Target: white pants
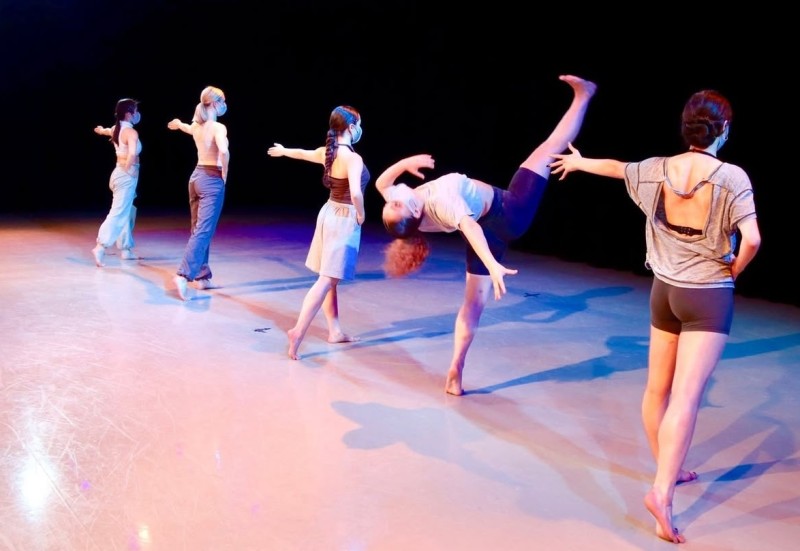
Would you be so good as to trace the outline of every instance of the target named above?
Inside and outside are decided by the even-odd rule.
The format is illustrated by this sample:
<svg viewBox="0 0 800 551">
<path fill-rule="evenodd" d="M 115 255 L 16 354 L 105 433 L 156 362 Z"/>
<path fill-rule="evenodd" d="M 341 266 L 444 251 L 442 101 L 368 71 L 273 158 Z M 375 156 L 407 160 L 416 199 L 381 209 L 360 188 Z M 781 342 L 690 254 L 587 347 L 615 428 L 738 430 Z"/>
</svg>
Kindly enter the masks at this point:
<svg viewBox="0 0 800 551">
<path fill-rule="evenodd" d="M 109 182 L 109 187 L 113 195 L 111 207 L 104 221 L 98 230 L 97 243 L 109 248 L 116 243 L 119 250 L 134 248 L 133 230 L 135 222 L 136 209 L 133 203 L 135 198 L 139 172 L 138 165 L 134 170 L 134 176 L 124 171 L 122 167 L 117 166 L 112 173 Z"/>
</svg>

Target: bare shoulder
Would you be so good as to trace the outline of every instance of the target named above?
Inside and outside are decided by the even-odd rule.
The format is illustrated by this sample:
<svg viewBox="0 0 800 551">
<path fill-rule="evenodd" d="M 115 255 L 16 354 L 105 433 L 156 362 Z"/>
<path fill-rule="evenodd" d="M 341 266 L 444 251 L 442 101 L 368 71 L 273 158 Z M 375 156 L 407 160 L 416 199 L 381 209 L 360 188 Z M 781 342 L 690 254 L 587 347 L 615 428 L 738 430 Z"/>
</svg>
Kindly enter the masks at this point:
<svg viewBox="0 0 800 551">
<path fill-rule="evenodd" d="M 356 162 L 362 162 L 362 157 L 356 152 L 346 147 L 339 147 L 338 150 L 337 156 L 347 163 Z"/>
</svg>

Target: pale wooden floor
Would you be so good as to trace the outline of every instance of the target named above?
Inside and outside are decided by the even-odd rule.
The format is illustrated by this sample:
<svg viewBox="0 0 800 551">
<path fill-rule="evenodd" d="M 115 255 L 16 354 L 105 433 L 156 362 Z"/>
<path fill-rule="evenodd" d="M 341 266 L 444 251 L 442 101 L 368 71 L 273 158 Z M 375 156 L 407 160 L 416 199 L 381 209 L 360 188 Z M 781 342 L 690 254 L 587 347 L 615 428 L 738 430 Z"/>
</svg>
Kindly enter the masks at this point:
<svg viewBox="0 0 800 551">
<path fill-rule="evenodd" d="M 654 524 L 641 503 L 654 471 L 639 420 L 639 401 L 645 378 L 649 279 L 513 251 L 506 264 L 521 271 L 508 281 L 510 294 L 487 309 L 465 373 L 466 396 L 456 398 L 443 392 L 444 376 L 451 351 L 453 321 L 464 283 L 460 237 L 442 235 L 425 270 L 408 280 L 385 280 L 380 269 L 380 249 L 388 240 L 381 227 L 366 226 L 357 280 L 340 286 L 343 326 L 363 339 L 357 344 L 327 345 L 320 313 L 294 362 L 286 357 L 286 334 L 314 277 L 303 265 L 314 216 L 283 217 L 225 213 L 211 251 L 215 280 L 224 286 L 183 304 L 170 285 L 187 236 L 188 214 L 140 215 L 136 233 L 139 262 L 108 256 L 106 268 L 95 268 L 90 253 L 102 215 L 0 219 L 0 415 L 0 551 L 43 550 L 305 550 L 316 551 L 651 550 L 672 548 L 653 534 Z M 715 551 L 794 550 L 800 540 L 800 311 L 794 307 L 739 298 L 730 342 L 705 398 L 687 467 L 699 471 L 700 480 L 677 488 L 675 520 L 687 537 L 686 549 Z"/>
</svg>

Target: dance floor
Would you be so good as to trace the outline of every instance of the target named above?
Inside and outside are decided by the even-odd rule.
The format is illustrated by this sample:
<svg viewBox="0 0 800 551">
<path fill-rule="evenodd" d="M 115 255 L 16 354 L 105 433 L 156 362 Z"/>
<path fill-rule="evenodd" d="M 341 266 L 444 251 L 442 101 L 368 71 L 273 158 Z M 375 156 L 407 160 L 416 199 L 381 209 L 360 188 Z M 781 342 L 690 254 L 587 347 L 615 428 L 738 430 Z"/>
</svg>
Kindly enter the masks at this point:
<svg viewBox="0 0 800 551">
<path fill-rule="evenodd" d="M 464 374 L 465 396 L 444 393 L 444 378 L 452 350 L 453 322 L 463 291 L 462 241 L 458 235 L 435 235 L 433 255 L 422 271 L 407 279 L 386 279 L 381 270 L 381 250 L 389 238 L 379 225 L 365 225 L 357 278 L 339 286 L 342 327 L 361 339 L 355 343 L 329 344 L 322 314 L 317 315 L 295 361 L 287 358 L 287 333 L 315 276 L 303 266 L 316 214 L 275 215 L 225 211 L 210 253 L 217 290 L 195 292 L 192 301 L 180 301 L 171 282 L 188 236 L 188 213 L 140 213 L 136 233 L 138 260 L 124 261 L 110 249 L 104 268 L 95 267 L 90 250 L 103 215 L 0 216 L 0 551 L 228 550 L 235 551 L 575 551 L 668 549 L 672 545 L 654 536 L 654 522 L 642 504 L 655 470 L 640 423 L 640 398 L 646 376 L 649 278 L 513 250 L 505 263 L 520 273 L 507 279 L 509 294 L 487 307 Z M 800 542 L 800 308 L 738 296 L 729 344 L 705 394 L 686 468 L 698 471 L 699 480 L 678 486 L 674 503 L 675 522 L 687 537 L 686 549 L 716 551 L 797 550 Z"/>
</svg>

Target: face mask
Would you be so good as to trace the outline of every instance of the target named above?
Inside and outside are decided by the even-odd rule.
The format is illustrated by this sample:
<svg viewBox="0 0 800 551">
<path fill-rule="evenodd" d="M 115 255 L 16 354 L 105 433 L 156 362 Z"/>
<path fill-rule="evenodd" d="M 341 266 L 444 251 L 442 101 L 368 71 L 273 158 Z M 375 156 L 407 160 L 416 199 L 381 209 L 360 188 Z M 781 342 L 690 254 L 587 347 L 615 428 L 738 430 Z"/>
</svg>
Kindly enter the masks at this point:
<svg viewBox="0 0 800 551">
<path fill-rule="evenodd" d="M 351 131 L 351 142 L 354 144 L 358 142 L 361 139 L 363 132 L 362 128 L 359 126 L 355 126 L 355 131 Z"/>
<path fill-rule="evenodd" d="M 227 109 L 227 104 L 223 103 L 218 103 L 216 108 L 218 116 L 222 116 L 226 113 Z"/>
<path fill-rule="evenodd" d="M 141 114 L 137 111 L 133 116 L 131 123 L 135 125 L 139 123 L 141 119 Z"/>
<path fill-rule="evenodd" d="M 416 197 L 412 189 L 405 184 L 401 183 L 394 186 L 393 200 L 399 201 L 405 204 L 409 210 L 413 213 L 419 209 Z"/>
</svg>

